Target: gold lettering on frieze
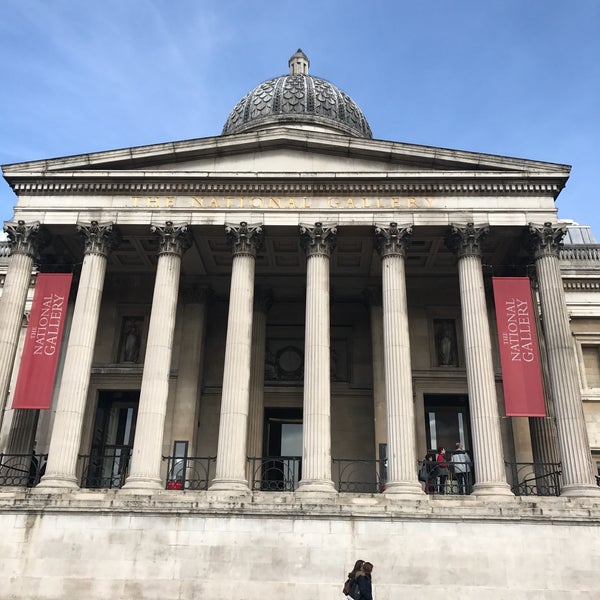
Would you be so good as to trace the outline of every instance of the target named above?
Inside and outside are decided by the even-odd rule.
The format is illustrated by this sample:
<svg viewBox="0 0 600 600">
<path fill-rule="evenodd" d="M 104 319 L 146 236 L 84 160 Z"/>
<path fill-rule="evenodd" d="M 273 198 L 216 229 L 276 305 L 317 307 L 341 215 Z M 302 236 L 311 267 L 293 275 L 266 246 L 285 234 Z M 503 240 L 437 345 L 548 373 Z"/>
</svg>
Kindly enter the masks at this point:
<svg viewBox="0 0 600 600">
<path fill-rule="evenodd" d="M 331 209 L 352 211 L 357 210 L 410 210 L 429 209 L 433 208 L 433 197 L 347 197 L 343 198 L 331 197 L 261 197 L 257 196 L 247 197 L 243 196 L 235 197 L 179 196 L 130 196 L 130 208 L 143 209 L 195 208 L 210 209 L 280 210 L 327 209 Z"/>
</svg>

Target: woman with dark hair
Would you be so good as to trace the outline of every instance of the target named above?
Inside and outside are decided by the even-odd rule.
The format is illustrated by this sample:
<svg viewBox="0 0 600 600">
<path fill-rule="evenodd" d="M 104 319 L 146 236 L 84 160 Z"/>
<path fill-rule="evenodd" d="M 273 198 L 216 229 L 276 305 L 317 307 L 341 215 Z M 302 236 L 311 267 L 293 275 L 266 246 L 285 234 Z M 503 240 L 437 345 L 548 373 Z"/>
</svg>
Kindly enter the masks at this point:
<svg viewBox="0 0 600 600">
<path fill-rule="evenodd" d="M 344 587 L 344 591 L 347 591 L 347 595 L 346 597 L 350 600 L 354 600 L 354 592 L 357 587 L 356 579 L 357 575 L 361 570 L 363 566 L 365 561 L 360 559 L 355 562 L 354 568 L 348 574 L 348 578 Z"/>
<path fill-rule="evenodd" d="M 365 562 L 362 567 L 361 571 L 358 572 L 356 579 L 360 593 L 360 600 L 373 600 L 372 591 L 372 583 L 371 576 L 373 568 L 373 564 L 369 562 Z"/>
</svg>

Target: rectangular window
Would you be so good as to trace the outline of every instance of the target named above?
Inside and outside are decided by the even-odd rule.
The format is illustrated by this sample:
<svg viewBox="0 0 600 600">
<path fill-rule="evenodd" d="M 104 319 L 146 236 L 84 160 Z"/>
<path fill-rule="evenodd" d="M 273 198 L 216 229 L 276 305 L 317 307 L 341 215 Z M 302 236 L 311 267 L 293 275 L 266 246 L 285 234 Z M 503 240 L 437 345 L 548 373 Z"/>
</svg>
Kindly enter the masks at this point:
<svg viewBox="0 0 600 600">
<path fill-rule="evenodd" d="M 588 388 L 600 388 L 600 355 L 599 346 L 595 345 L 590 345 L 588 346 L 582 346 L 582 353 L 586 378 Z"/>
</svg>

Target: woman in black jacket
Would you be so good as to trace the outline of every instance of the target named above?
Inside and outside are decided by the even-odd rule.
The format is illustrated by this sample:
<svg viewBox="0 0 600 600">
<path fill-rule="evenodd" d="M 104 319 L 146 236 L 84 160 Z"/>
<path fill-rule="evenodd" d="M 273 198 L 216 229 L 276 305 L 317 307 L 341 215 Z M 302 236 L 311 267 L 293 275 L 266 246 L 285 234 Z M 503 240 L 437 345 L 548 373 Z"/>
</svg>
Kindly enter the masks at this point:
<svg viewBox="0 0 600 600">
<path fill-rule="evenodd" d="M 360 600 L 373 600 L 372 591 L 371 572 L 372 574 L 373 566 L 371 562 L 365 562 L 362 567 L 361 571 L 357 572 L 357 582 L 360 593 Z"/>
</svg>

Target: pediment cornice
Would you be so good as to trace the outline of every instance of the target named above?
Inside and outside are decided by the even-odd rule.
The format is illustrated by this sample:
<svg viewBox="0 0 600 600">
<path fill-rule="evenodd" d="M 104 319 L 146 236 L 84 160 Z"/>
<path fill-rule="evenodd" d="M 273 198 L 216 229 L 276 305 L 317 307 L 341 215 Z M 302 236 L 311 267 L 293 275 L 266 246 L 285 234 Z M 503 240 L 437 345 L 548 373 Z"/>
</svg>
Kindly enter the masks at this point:
<svg viewBox="0 0 600 600">
<path fill-rule="evenodd" d="M 295 128 L 278 127 L 272 129 L 233 135 L 211 137 L 142 146 L 7 165 L 3 167 L 4 176 L 9 180 L 23 172 L 49 172 L 92 170 L 130 170 L 135 169 L 152 170 L 152 165 L 180 163 L 197 159 L 250 154 L 267 150 L 280 149 L 296 150 L 371 160 L 410 165 L 418 170 L 499 171 L 537 173 L 548 173 L 567 178 L 571 169 L 568 165 L 459 150 L 389 141 L 357 138 L 323 132 L 307 131 Z"/>
</svg>

